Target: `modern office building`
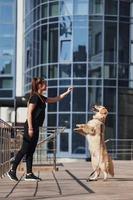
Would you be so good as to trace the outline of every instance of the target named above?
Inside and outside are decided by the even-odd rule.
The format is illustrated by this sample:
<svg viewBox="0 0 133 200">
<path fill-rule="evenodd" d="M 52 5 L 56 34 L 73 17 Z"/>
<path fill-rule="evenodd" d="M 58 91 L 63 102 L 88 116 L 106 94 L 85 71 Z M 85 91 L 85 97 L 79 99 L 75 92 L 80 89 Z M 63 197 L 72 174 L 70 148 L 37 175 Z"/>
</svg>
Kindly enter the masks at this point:
<svg viewBox="0 0 133 200">
<path fill-rule="evenodd" d="M 1 0 L 0 3 L 0 107 L 4 104 L 2 103 L 13 101 L 15 95 L 16 69 L 16 28 L 17 22 L 16 18 L 17 14 L 16 10 L 17 12 L 16 6 L 17 8 L 16 0 Z M 4 115 L 8 113 L 10 116 L 11 112 L 8 108 L 4 109 L 0 108 L 0 112 L 5 120 L 7 120 L 7 114 L 6 116 Z"/>
<path fill-rule="evenodd" d="M 133 32 L 132 22 L 133 12 L 133 2 L 126 0 L 29 0 L 25 0 L 25 12 L 24 17 L 25 28 L 24 35 L 25 39 L 24 58 L 25 94 L 28 94 L 31 88 L 31 79 L 35 76 L 40 76 L 47 79 L 48 85 L 48 96 L 55 96 L 66 90 L 71 85 L 75 86 L 72 94 L 68 96 L 62 101 L 56 104 L 47 106 L 47 113 L 46 122 L 48 126 L 66 126 L 66 132 L 57 137 L 57 156 L 82 157 L 86 157 L 86 143 L 84 138 L 73 131 L 76 123 L 85 123 L 92 117 L 91 106 L 95 104 L 100 104 L 104 105 L 108 108 L 109 114 L 106 126 L 106 138 L 132 138 L 133 127 L 131 126 L 133 118 L 132 110 L 133 96 L 133 85 L 132 81 L 133 74 L 132 54 Z M 117 149 L 117 141 L 115 146 Z"/>
</svg>

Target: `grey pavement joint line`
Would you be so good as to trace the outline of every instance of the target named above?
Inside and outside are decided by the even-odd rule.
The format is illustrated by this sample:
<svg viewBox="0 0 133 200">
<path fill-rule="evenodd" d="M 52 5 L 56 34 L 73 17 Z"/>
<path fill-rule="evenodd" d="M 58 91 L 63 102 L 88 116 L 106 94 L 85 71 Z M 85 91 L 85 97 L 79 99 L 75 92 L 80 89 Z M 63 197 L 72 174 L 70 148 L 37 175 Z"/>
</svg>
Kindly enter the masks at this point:
<svg viewBox="0 0 133 200">
<path fill-rule="evenodd" d="M 23 173 L 19 180 L 17 182 L 13 187 L 9 193 L 4 197 L 7 198 L 8 198 L 13 192 L 17 186 L 19 184 L 25 173 Z"/>
<path fill-rule="evenodd" d="M 68 170 L 64 170 L 76 181 L 77 181 L 78 185 L 79 183 L 80 185 L 81 186 L 90 193 L 96 193 L 88 187 L 83 183 L 74 175 Z"/>
<path fill-rule="evenodd" d="M 55 175 L 55 173 L 56 172 L 52 171 L 53 176 L 57 185 L 59 192 L 60 195 L 62 195 L 62 191 L 58 181 Z"/>
</svg>

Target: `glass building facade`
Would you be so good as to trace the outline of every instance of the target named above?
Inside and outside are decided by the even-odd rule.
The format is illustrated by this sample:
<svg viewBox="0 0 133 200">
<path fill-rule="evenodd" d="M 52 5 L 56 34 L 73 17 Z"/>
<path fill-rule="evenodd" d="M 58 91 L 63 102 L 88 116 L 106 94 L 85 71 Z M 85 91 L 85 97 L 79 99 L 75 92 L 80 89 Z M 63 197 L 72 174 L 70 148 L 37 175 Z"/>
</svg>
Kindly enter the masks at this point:
<svg viewBox="0 0 133 200">
<path fill-rule="evenodd" d="M 70 85 L 74 85 L 74 91 L 62 101 L 52 105 L 47 105 L 47 116 L 46 118 L 48 126 L 66 126 L 66 131 L 57 138 L 57 156 L 82 157 L 86 157 L 86 143 L 85 138 L 75 133 L 73 129 L 77 123 L 85 123 L 92 117 L 91 106 L 95 104 L 101 104 L 107 107 L 109 114 L 106 125 L 106 138 L 112 138 L 116 139 L 129 137 L 128 136 L 133 129 L 132 127 L 128 133 L 127 127 L 123 127 L 128 118 L 128 113 L 122 110 L 131 103 L 125 100 L 131 92 L 133 87 L 131 74 L 132 68 L 130 64 L 130 46 L 129 42 L 130 34 L 130 2 L 127 0 L 29 0 L 25 0 L 25 51 L 24 55 L 25 65 L 25 94 L 28 94 L 31 88 L 31 79 L 35 76 L 45 77 L 48 83 L 48 96 L 50 97 L 58 95 L 67 89 Z"/>
<path fill-rule="evenodd" d="M 16 15 L 16 0 L 0 0 L 0 100 L 4 99 L 5 100 L 10 100 L 14 98 L 15 92 L 15 81 L 16 61 Z"/>
</svg>

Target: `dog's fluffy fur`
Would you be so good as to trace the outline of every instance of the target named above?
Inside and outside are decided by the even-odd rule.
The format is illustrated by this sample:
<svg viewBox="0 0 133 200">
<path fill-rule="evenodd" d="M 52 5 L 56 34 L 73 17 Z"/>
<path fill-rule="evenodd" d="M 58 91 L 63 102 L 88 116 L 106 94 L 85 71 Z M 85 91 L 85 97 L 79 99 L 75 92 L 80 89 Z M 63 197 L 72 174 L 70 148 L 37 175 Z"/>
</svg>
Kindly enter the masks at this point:
<svg viewBox="0 0 133 200">
<path fill-rule="evenodd" d="M 108 154 L 106 146 L 104 139 L 105 123 L 106 118 L 108 114 L 108 112 L 106 108 L 102 106 L 96 106 L 96 104 L 93 108 L 94 116 L 93 114 L 93 119 L 87 122 L 89 123 L 85 124 L 76 124 L 77 128 L 74 129 L 74 130 L 82 135 L 86 136 L 87 141 L 88 141 L 91 158 L 92 166 L 94 171 L 94 175 L 91 179 L 90 177 L 89 180 L 97 180 L 98 177 L 100 173 L 100 170 L 103 174 L 104 178 L 104 180 L 107 180 L 108 173 L 109 174 L 112 176 L 114 176 L 114 168 L 113 163 L 111 158 Z"/>
</svg>

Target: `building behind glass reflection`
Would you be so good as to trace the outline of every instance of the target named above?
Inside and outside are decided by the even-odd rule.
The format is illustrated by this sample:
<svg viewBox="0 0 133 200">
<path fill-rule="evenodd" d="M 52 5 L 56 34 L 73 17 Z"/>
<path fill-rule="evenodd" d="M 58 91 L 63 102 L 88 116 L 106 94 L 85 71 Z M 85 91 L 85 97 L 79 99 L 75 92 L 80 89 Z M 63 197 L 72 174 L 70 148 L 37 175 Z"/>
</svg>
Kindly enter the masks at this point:
<svg viewBox="0 0 133 200">
<path fill-rule="evenodd" d="M 25 94 L 28 94 L 31 88 L 31 81 L 32 77 L 37 76 L 46 78 L 48 85 L 48 96 L 50 97 L 58 95 L 67 89 L 70 85 L 74 85 L 74 91 L 62 101 L 47 106 L 47 113 L 46 122 L 48 126 L 66 126 L 66 132 L 57 137 L 57 156 L 82 157 L 86 157 L 86 143 L 85 138 L 74 132 L 73 129 L 77 123 L 85 123 L 92 117 L 91 106 L 95 104 L 101 104 L 106 106 L 109 110 L 109 114 L 106 125 L 106 138 L 132 138 L 133 126 L 132 128 L 133 118 L 132 109 L 133 98 L 132 94 L 133 82 L 133 65 L 131 57 L 132 53 L 133 33 L 131 22 L 132 18 L 133 6 L 128 0 L 43 0 L 25 0 L 25 50 L 24 54 L 25 66 Z"/>
</svg>

